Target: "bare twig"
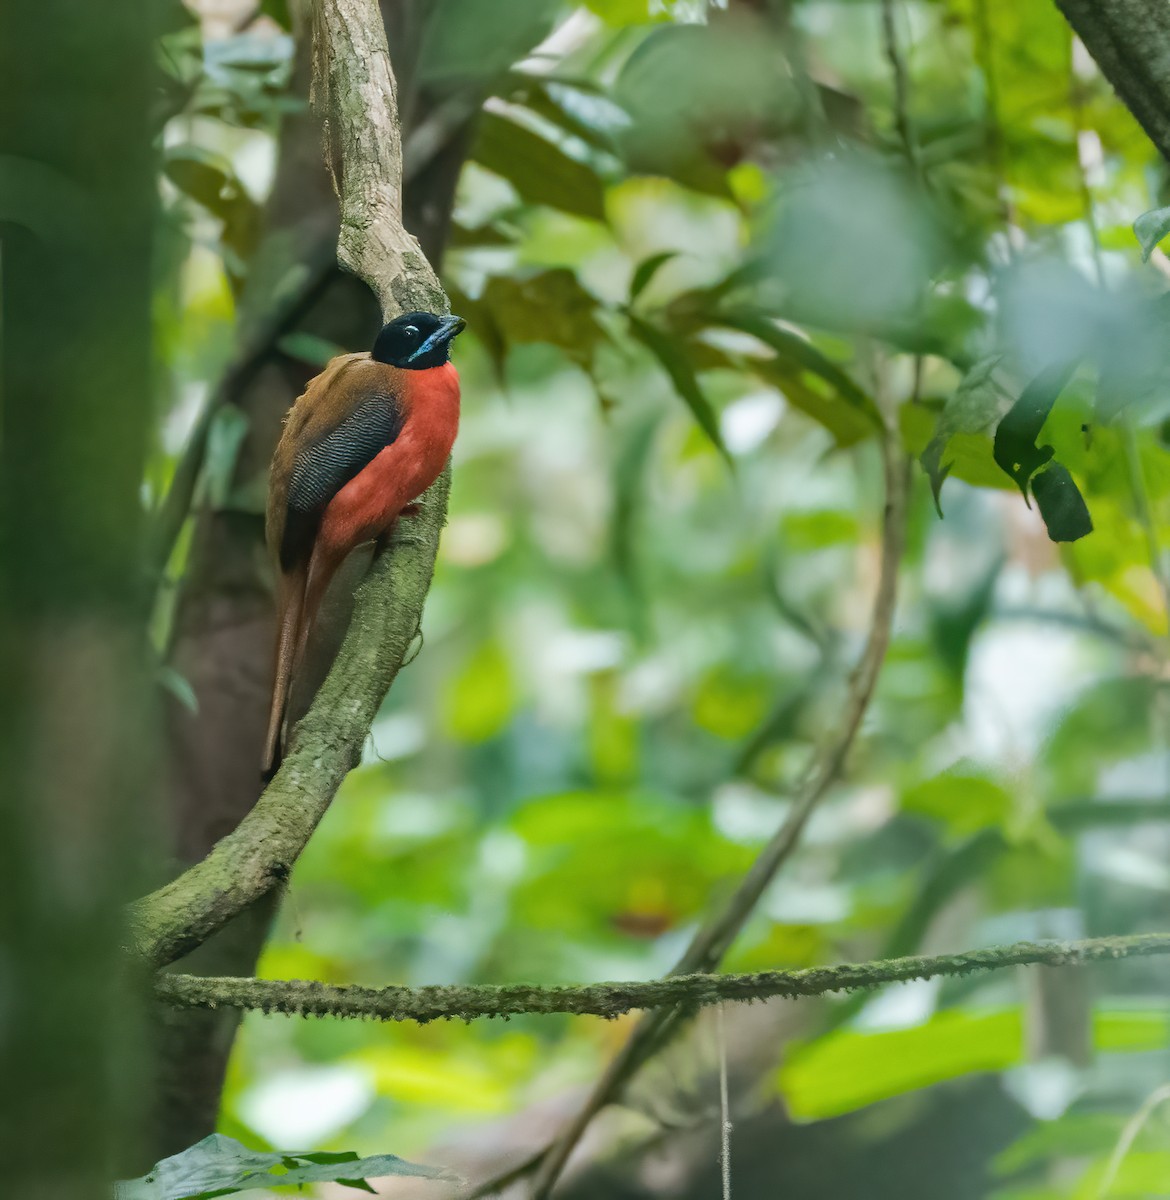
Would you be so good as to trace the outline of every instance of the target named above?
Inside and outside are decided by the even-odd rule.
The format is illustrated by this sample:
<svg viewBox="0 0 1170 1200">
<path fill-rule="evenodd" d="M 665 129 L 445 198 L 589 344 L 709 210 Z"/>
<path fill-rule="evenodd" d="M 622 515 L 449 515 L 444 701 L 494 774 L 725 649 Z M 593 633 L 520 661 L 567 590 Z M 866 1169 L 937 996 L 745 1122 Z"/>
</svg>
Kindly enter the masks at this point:
<svg viewBox="0 0 1170 1200">
<path fill-rule="evenodd" d="M 1106 1200 L 1111 1190 L 1121 1166 L 1137 1138 L 1157 1108 L 1170 1100 L 1170 1085 L 1162 1085 L 1148 1096 L 1131 1119 L 1127 1122 L 1111 1155 L 1096 1192 L 1096 1200 Z"/>
<path fill-rule="evenodd" d="M 169 1004 L 183 1008 L 234 1007 L 282 1015 L 326 1016 L 393 1021 L 468 1020 L 530 1014 L 571 1014 L 615 1018 L 633 1010 L 684 1005 L 690 1010 L 731 1001 L 754 1001 L 777 997 L 806 997 L 853 989 L 872 989 L 908 980 L 958 976 L 1027 965 L 1064 966 L 1170 954 L 1170 933 L 1152 933 L 1064 942 L 1019 943 L 942 956 L 918 956 L 789 971 L 720 975 L 698 974 L 651 981 L 551 986 L 529 985 L 467 985 L 374 988 L 329 985 L 313 981 L 286 981 L 159 974 L 155 993 Z"/>
<path fill-rule="evenodd" d="M 730 1117 L 727 1052 L 724 1004 L 719 1004 L 716 1009 L 716 1033 L 718 1064 L 720 1115 L 720 1149 L 719 1160 L 721 1179 L 721 1192 L 722 1200 L 731 1200 L 732 1194 L 731 1171 L 731 1141 L 732 1125 Z"/>
<path fill-rule="evenodd" d="M 993 175 L 1001 212 L 1008 234 L 1006 246 L 1009 258 L 1013 255 L 1015 248 L 1013 239 L 1018 226 L 1008 178 L 1008 165 L 1000 119 L 1001 109 L 997 75 L 995 67 L 994 42 L 987 0 L 975 0 L 974 13 L 975 43 L 977 64 L 983 77 L 986 92 L 985 141 L 987 156 Z"/>
<path fill-rule="evenodd" d="M 909 116 L 909 73 L 901 51 L 896 24 L 895 0 L 882 0 L 881 10 L 883 43 L 884 52 L 890 65 L 893 82 L 893 107 L 895 130 L 911 168 L 917 175 L 921 174 L 918 151 Z"/>
<path fill-rule="evenodd" d="M 430 584 L 440 531 L 445 520 L 450 473 L 446 472 L 421 500 L 419 514 L 388 551 L 377 559 L 358 593 L 350 628 L 331 671 L 307 716 L 298 726 L 282 768 L 246 819 L 205 858 L 170 884 L 135 904 L 129 914 L 131 947 L 149 962 L 164 965 L 189 951 L 286 878 L 347 772 L 358 760 L 373 717 L 409 650 Z M 342 217 L 338 260 L 375 290 L 386 316 L 411 308 L 448 312 L 446 297 L 424 254 L 402 225 L 402 147 L 394 83 L 381 15 L 374 0 L 314 0 L 314 101 L 325 122 L 327 157 L 339 194 Z"/>
</svg>

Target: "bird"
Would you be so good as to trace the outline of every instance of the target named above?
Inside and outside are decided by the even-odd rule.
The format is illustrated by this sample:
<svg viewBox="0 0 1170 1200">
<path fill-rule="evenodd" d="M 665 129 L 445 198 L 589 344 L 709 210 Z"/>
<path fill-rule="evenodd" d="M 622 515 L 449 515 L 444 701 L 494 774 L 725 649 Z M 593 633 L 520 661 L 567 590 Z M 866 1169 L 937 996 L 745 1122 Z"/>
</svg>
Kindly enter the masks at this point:
<svg viewBox="0 0 1170 1200">
<path fill-rule="evenodd" d="M 312 626 L 331 579 L 352 550 L 372 540 L 384 541 L 396 522 L 442 473 L 459 429 L 460 379 L 450 356 L 451 340 L 466 327 L 462 318 L 418 311 L 404 314 L 382 326 L 369 352 L 343 354 L 331 359 L 290 408 L 270 467 L 265 537 L 276 567 L 278 620 L 271 706 L 262 763 L 262 777 L 269 780 L 280 764 L 282 731 L 292 683 L 301 663 Z"/>
</svg>

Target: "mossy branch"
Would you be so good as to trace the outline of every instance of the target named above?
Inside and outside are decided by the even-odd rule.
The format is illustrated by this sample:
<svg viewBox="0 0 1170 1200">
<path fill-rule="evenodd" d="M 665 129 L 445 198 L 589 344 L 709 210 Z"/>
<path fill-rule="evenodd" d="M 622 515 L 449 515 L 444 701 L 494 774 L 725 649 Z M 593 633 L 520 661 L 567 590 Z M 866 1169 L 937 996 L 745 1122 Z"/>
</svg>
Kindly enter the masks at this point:
<svg viewBox="0 0 1170 1200">
<path fill-rule="evenodd" d="M 417 633 L 446 514 L 450 474 L 446 472 L 422 498 L 419 515 L 402 521 L 388 550 L 377 557 L 359 591 L 346 639 L 308 714 L 297 726 L 281 769 L 245 820 L 204 859 L 165 887 L 133 905 L 128 916 L 131 948 L 147 962 L 163 966 L 186 954 L 287 877 L 347 773 L 358 761 L 372 722 Z M 402 223 L 402 145 L 394 82 L 381 14 L 375 0 L 313 0 L 314 104 L 324 123 L 326 157 L 338 191 L 342 217 L 338 260 L 376 291 L 387 318 L 411 307 L 446 313 L 449 307 L 435 273 Z"/>
<path fill-rule="evenodd" d="M 155 988 L 160 999 L 178 1008 L 232 1007 L 275 1014 L 421 1022 L 537 1014 L 593 1015 L 613 1019 L 634 1010 L 679 1006 L 695 1008 L 726 1002 L 816 996 L 843 990 L 874 989 L 892 983 L 1031 965 L 1062 966 L 1170 954 L 1170 934 L 1153 933 L 1065 942 L 1020 943 L 940 956 L 917 956 L 788 971 L 743 974 L 674 976 L 652 981 L 559 986 L 520 985 L 494 986 L 486 985 L 376 988 L 330 985 L 308 981 L 285 981 L 161 974 Z"/>
<path fill-rule="evenodd" d="M 147 961 L 163 966 L 189 952 L 251 903 L 282 883 L 288 876 L 348 771 L 358 763 L 364 741 L 381 703 L 411 647 L 429 587 L 447 504 L 449 476 L 446 472 L 420 501 L 418 516 L 401 521 L 390 549 L 377 557 L 357 593 L 351 623 L 343 645 L 310 710 L 297 727 L 283 765 L 250 814 L 201 861 L 172 882 L 131 907 L 130 914 L 131 947 Z"/>
</svg>

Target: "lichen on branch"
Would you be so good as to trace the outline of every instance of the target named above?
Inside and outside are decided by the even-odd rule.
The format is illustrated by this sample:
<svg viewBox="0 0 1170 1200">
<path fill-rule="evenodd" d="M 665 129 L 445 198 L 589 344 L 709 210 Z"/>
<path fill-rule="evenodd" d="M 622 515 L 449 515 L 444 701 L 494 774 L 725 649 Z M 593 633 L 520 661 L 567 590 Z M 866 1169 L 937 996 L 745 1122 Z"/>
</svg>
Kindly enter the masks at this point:
<svg viewBox="0 0 1170 1200">
<path fill-rule="evenodd" d="M 672 976 L 652 981 L 545 986 L 524 984 L 376 988 L 331 985 L 310 981 L 285 981 L 162 974 L 155 987 L 161 1000 L 180 1008 L 230 1007 L 291 1015 L 422 1022 L 535 1014 L 593 1015 L 613 1019 L 634 1010 L 682 1005 L 692 1009 L 724 1002 L 815 996 L 843 990 L 873 989 L 892 983 L 1031 965 L 1064 966 L 1170 954 L 1170 934 L 1152 933 L 1064 942 L 1018 943 L 941 956 L 916 956 L 807 969 L 744 974 Z"/>
</svg>

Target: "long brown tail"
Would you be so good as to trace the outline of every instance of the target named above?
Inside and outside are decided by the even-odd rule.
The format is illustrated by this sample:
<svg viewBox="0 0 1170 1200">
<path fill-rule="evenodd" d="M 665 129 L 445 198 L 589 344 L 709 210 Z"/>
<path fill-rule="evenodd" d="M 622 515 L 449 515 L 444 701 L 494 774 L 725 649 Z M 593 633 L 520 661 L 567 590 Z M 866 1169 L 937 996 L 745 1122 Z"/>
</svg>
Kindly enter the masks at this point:
<svg viewBox="0 0 1170 1200">
<path fill-rule="evenodd" d="M 279 766 L 282 752 L 281 734 L 293 682 L 304 658 L 311 629 L 340 560 L 322 552 L 319 546 L 314 549 L 307 567 L 299 567 L 283 577 L 274 685 L 262 772 L 265 780 L 270 779 Z"/>
<path fill-rule="evenodd" d="M 301 566 L 282 577 L 274 678 L 268 727 L 262 764 L 263 779 L 268 780 L 280 765 L 282 728 L 299 650 L 302 640 L 302 620 L 304 616 L 307 569 Z"/>
</svg>

